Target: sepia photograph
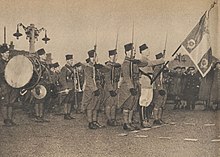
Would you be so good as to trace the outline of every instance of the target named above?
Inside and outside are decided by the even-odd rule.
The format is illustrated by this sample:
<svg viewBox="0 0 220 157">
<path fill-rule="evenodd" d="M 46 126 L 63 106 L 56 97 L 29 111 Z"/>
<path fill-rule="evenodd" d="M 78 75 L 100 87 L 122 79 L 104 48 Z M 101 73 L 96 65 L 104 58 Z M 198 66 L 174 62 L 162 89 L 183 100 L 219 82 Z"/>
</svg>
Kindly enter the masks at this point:
<svg viewBox="0 0 220 157">
<path fill-rule="evenodd" d="M 60 0 L 0 0 L 0 142 L 0 157 L 146 157 L 220 157 L 220 44 L 220 21 L 220 0 Z"/>
</svg>

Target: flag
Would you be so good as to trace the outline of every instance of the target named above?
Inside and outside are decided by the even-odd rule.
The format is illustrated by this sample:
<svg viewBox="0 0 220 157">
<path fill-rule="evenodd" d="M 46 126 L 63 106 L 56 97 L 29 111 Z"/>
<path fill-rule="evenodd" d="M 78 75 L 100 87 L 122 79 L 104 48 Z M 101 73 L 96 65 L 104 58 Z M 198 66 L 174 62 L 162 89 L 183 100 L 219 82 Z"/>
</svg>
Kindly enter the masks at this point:
<svg viewBox="0 0 220 157">
<path fill-rule="evenodd" d="M 209 40 L 208 20 L 208 12 L 206 11 L 202 17 L 201 17 L 199 22 L 197 24 L 192 30 L 186 38 L 182 43 L 181 46 L 186 52 L 194 63 L 197 68 L 203 77 L 208 73 L 211 68 L 212 64 L 212 51 Z"/>
</svg>

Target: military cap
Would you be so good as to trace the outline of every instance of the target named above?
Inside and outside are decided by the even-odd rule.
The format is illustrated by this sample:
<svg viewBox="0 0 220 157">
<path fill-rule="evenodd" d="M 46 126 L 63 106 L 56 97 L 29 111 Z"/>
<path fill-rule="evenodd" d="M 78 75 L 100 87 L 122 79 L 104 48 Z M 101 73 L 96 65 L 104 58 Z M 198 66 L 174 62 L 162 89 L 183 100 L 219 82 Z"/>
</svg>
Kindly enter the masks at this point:
<svg viewBox="0 0 220 157">
<path fill-rule="evenodd" d="M 7 45 L 3 45 L 1 46 L 0 47 L 0 53 L 4 53 L 8 51 L 9 50 Z"/>
<path fill-rule="evenodd" d="M 88 54 L 89 58 L 93 58 L 95 55 L 95 50 L 93 49 L 89 51 L 88 50 Z"/>
<path fill-rule="evenodd" d="M 140 53 L 145 50 L 149 48 L 148 47 L 146 44 L 142 44 L 140 47 L 139 45 Z"/>
<path fill-rule="evenodd" d="M 129 43 L 125 45 L 124 44 L 125 52 L 129 51 L 133 49 L 133 43 Z"/>
<path fill-rule="evenodd" d="M 47 52 L 42 48 L 36 51 L 38 52 L 36 52 L 39 56 L 42 55 L 43 55 Z"/>
<path fill-rule="evenodd" d="M 68 54 L 64 56 L 66 57 L 66 61 L 67 60 L 73 59 L 73 55 L 72 54 Z"/>
<path fill-rule="evenodd" d="M 116 55 L 117 53 L 116 49 L 112 50 L 109 50 L 109 56 Z"/>
<path fill-rule="evenodd" d="M 163 58 L 163 53 L 160 53 L 155 55 L 156 57 L 156 59 L 160 59 Z"/>
<path fill-rule="evenodd" d="M 57 62 L 53 64 L 54 68 L 56 68 L 60 66 L 58 62 Z"/>
</svg>

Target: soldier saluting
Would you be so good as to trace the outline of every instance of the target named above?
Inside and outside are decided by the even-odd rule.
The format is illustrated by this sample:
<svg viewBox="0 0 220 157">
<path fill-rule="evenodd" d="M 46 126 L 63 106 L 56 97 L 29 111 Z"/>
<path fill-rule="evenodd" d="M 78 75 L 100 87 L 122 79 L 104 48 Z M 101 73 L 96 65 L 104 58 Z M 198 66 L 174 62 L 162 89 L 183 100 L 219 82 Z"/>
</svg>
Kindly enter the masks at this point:
<svg viewBox="0 0 220 157">
<path fill-rule="evenodd" d="M 4 72 L 5 74 L 5 68 L 9 60 L 9 51 L 7 45 L 4 45 L 0 47 L 1 58 L 0 59 L 0 101 L 2 112 L 3 117 L 5 126 L 12 126 L 16 125 L 13 121 L 13 104 L 17 98 L 19 94 L 18 90 L 13 88 L 6 83 Z"/>
<path fill-rule="evenodd" d="M 105 88 L 104 86 L 105 92 L 105 98 L 106 96 L 105 103 L 105 107 L 106 105 L 105 111 L 107 118 L 107 125 L 112 126 L 117 126 L 118 124 L 118 122 L 116 120 L 116 110 L 118 99 L 117 95 L 118 83 L 120 79 L 120 77 L 121 65 L 118 63 L 116 63 L 117 57 L 117 53 L 116 49 L 109 51 L 109 61 L 105 62 L 106 66 L 111 70 L 105 75 Z"/>
</svg>

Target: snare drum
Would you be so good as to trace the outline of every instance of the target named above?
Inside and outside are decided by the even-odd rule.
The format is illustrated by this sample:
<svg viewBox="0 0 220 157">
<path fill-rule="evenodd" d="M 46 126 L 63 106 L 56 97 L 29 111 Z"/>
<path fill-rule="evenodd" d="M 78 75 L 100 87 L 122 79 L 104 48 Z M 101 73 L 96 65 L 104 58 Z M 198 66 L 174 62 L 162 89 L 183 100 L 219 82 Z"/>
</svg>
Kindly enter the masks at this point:
<svg viewBox="0 0 220 157">
<path fill-rule="evenodd" d="M 18 56 L 14 56 L 7 64 L 5 70 L 5 77 L 6 81 L 11 87 L 16 88 L 20 88 L 31 89 L 35 87 L 38 83 L 41 77 L 42 69 L 38 58 L 34 56 L 32 56 L 16 55 Z"/>
</svg>

